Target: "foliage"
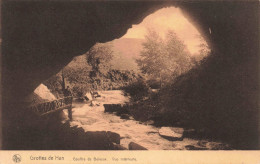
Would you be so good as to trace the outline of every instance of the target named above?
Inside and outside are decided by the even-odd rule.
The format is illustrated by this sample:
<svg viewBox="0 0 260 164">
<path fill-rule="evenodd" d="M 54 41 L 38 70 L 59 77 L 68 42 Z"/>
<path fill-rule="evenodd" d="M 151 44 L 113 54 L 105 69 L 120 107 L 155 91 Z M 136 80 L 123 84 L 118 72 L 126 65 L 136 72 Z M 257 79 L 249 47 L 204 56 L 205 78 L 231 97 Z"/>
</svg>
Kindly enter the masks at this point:
<svg viewBox="0 0 260 164">
<path fill-rule="evenodd" d="M 200 65 L 201 61 L 211 53 L 211 51 L 208 45 L 204 39 L 201 35 L 196 36 L 198 37 L 200 41 L 199 48 L 199 52 L 191 57 L 192 63 L 193 63 L 197 66 Z"/>
<path fill-rule="evenodd" d="M 123 89 L 125 93 L 129 94 L 131 96 L 131 100 L 134 102 L 136 102 L 142 100 L 148 96 L 149 92 L 149 87 L 146 82 L 143 78 L 138 78 L 136 79 L 138 80 L 134 81 L 128 85 L 122 87 L 121 89 Z"/>
<path fill-rule="evenodd" d="M 81 97 L 91 90 L 104 90 L 117 89 L 123 86 L 127 85 L 133 81 L 135 81 L 138 76 L 135 72 L 132 71 L 122 70 L 111 69 L 106 72 L 101 72 L 96 75 L 96 77 L 91 77 L 89 76 L 92 71 L 91 69 L 92 67 L 88 64 L 86 59 L 86 55 L 82 55 L 73 59 L 73 61 L 65 67 L 63 69 L 63 74 L 64 72 L 66 86 L 70 86 L 71 87 L 73 96 L 77 97 Z M 59 73 L 53 76 L 43 83 L 56 95 L 59 94 L 62 96 L 62 92 L 61 83 L 62 83 L 61 72 L 59 72 Z M 102 62 L 100 64 L 100 68 L 104 66 Z"/>
<path fill-rule="evenodd" d="M 187 48 L 183 42 L 179 39 L 174 31 L 169 30 L 164 39 L 161 38 L 158 33 L 152 30 L 148 30 L 148 32 L 145 37 L 145 41 L 143 44 L 143 49 L 141 53 L 141 58 L 136 60 L 137 64 L 143 73 L 148 75 L 150 79 L 160 82 L 161 86 L 166 84 L 181 74 L 185 72 L 191 68 L 192 64 L 189 52 Z"/>
<path fill-rule="evenodd" d="M 246 72 L 244 69 L 240 69 L 241 66 L 234 65 L 234 60 L 230 65 L 229 59 L 223 55 L 215 54 L 210 54 L 208 57 L 202 60 L 200 65 L 177 77 L 174 82 L 164 86 L 159 92 L 153 100 L 146 100 L 141 102 L 139 109 L 149 113 L 153 112 L 152 108 L 141 108 L 145 106 L 148 106 L 152 101 L 158 111 L 153 114 L 157 125 L 166 126 L 178 126 L 195 129 L 197 132 L 201 132 L 206 139 L 212 139 L 226 142 L 239 149 L 246 149 L 250 147 L 254 147 L 254 145 L 257 134 L 258 109 L 256 103 L 257 101 L 251 95 L 256 93 L 250 86 L 252 79 L 248 79 L 244 76 Z M 245 64 L 242 66 L 249 66 Z"/>
<path fill-rule="evenodd" d="M 87 63 L 92 67 L 92 72 L 90 73 L 90 77 L 96 77 L 98 73 L 99 74 L 102 74 L 107 72 L 108 69 L 109 71 L 110 65 L 109 61 L 110 62 L 113 56 L 113 53 L 111 44 L 106 44 L 98 43 L 95 45 L 85 54 L 86 56 Z"/>
</svg>

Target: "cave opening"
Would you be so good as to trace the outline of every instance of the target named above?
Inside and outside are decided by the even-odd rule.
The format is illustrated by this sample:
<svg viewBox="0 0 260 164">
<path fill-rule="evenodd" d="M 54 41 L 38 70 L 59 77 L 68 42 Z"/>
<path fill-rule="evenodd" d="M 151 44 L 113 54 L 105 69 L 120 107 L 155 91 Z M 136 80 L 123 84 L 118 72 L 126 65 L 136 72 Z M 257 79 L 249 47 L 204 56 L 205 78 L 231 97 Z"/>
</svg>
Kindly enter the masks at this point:
<svg viewBox="0 0 260 164">
<path fill-rule="evenodd" d="M 45 3 L 37 2 L 33 3 L 27 2 L 16 3 L 8 2 L 3 2 L 3 35 L 2 49 L 3 53 L 3 99 L 3 149 L 54 149 L 60 146 L 61 149 L 78 149 L 69 145 L 61 145 L 58 141 L 60 135 L 53 130 L 55 135 L 50 138 L 48 128 L 43 133 L 37 130 L 38 124 L 32 125 L 32 118 L 21 109 L 25 102 L 29 103 L 27 98 L 38 85 L 49 77 L 57 72 L 71 61 L 73 57 L 83 53 L 90 49 L 97 42 L 103 43 L 121 37 L 134 24 L 140 22 L 147 15 L 163 7 L 175 5 L 181 8 L 187 18 L 192 21 L 203 35 L 212 50 L 211 54 L 197 67 L 188 71 L 174 80 L 174 84 L 166 89 L 161 89 L 159 96 L 154 91 L 162 86 L 166 86 L 165 82 L 158 82 L 152 86 L 152 94 L 157 95 L 147 100 L 144 95 L 144 101 L 150 101 L 146 107 L 157 112 L 159 117 L 150 117 L 148 113 L 142 113 L 157 122 L 157 126 L 162 125 L 168 126 L 173 125 L 197 129 L 207 136 L 214 136 L 231 144 L 236 149 L 259 149 L 258 142 L 259 135 L 258 120 L 258 64 L 258 45 L 259 41 L 258 16 L 258 10 L 256 2 L 202 2 L 198 3 L 180 2 L 142 2 L 137 1 L 133 2 L 100 2 L 96 4 L 92 2 L 62 3 L 55 2 Z M 130 79 L 126 75 L 114 70 L 108 77 L 124 79 Z M 88 63 L 92 63 L 91 68 L 99 71 L 99 61 L 89 57 Z M 96 78 L 96 73 L 92 71 L 90 82 L 103 83 Z M 137 90 L 146 90 L 146 85 L 141 79 Z M 31 140 L 20 141 L 16 139 L 17 134 L 24 138 L 31 137 Z M 160 100 L 159 104 L 162 110 L 155 110 L 152 106 Z M 79 80 L 83 85 L 84 81 L 76 75 L 69 80 Z M 81 120 L 81 122 L 90 123 L 95 120 L 89 117 L 89 121 Z M 55 145 L 47 145 L 47 141 L 54 141 Z M 30 126 L 21 130 L 20 126 L 26 125 Z M 81 92 L 77 97 L 84 96 L 85 92 Z M 77 85 L 76 90 L 85 89 Z M 161 118 L 163 112 L 169 113 Z M 243 24 L 247 24 L 248 28 L 243 28 Z M 150 120 L 141 120 L 148 124 Z M 99 47 L 99 51 L 107 50 Z M 226 149 L 220 145 L 219 149 Z M 96 148 L 89 146 L 90 150 Z M 101 69 L 107 70 L 105 66 Z M 100 149 L 105 148 L 99 145 Z M 75 65 L 80 67 L 80 63 Z M 112 87 L 108 85 L 108 90 Z M 141 119 L 136 112 L 137 117 Z"/>
<path fill-rule="evenodd" d="M 134 25 L 120 38 L 104 43 L 98 43 L 94 46 L 88 52 L 74 58 L 67 66 L 63 68 L 63 77 L 69 76 L 67 82 L 73 90 L 73 88 L 81 88 L 81 93 L 75 93 L 75 95 L 85 94 L 90 88 L 93 90 L 106 90 L 110 88 L 120 88 L 117 86 L 113 87 L 112 81 L 105 80 L 105 82 L 111 82 L 104 87 L 96 86 L 104 83 L 99 78 L 93 79 L 99 72 L 101 75 L 103 70 L 104 72 L 102 76 L 106 77 L 109 70 L 117 71 L 124 70 L 132 71 L 136 74 L 144 74 L 141 69 L 140 59 L 145 50 L 148 51 L 147 46 L 154 44 L 158 44 L 157 50 L 166 52 L 155 52 L 149 57 L 154 61 L 148 64 L 155 65 L 160 63 L 165 65 L 165 68 L 159 68 L 169 72 L 164 78 L 170 79 L 172 73 L 174 77 L 178 76 L 192 68 L 200 64 L 201 60 L 208 56 L 211 51 L 207 43 L 198 31 L 183 15 L 180 8 L 172 7 L 158 9 L 158 10 L 144 18 L 141 23 Z M 49 83 L 53 83 L 48 85 L 53 92 L 62 88 L 56 85 L 62 83 L 60 82 L 55 83 L 55 79 L 61 79 L 61 70 L 56 76 L 51 78 Z M 74 79 L 74 84 L 76 79 L 82 76 L 87 76 L 92 79 L 85 79 L 81 81 L 81 84 L 84 80 L 87 87 L 71 84 Z M 152 75 L 156 78 L 150 80 L 158 81 L 160 72 L 158 69 L 156 74 Z M 175 69 L 175 74 L 174 71 L 174 67 L 179 67 L 183 67 L 184 71 Z M 173 61 L 166 63 L 167 58 L 173 58 Z M 158 59 L 160 55 L 164 59 L 160 61 Z M 72 74 L 79 77 L 73 77 L 67 74 Z M 184 56 L 183 58 L 177 59 L 179 56 Z M 169 66 L 175 64 L 178 66 Z M 179 47 L 182 50 L 178 50 Z M 156 51 L 151 49 L 150 51 Z M 151 58 L 157 58 L 157 60 Z M 89 83 L 95 83 L 94 85 Z"/>
</svg>

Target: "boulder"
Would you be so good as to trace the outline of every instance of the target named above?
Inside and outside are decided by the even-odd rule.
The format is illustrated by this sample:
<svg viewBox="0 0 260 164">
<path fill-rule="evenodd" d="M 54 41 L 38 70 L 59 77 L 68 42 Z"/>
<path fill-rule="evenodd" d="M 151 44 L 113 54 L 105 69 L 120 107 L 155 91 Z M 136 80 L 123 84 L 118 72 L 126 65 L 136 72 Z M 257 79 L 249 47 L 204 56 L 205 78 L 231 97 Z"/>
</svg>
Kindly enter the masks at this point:
<svg viewBox="0 0 260 164">
<path fill-rule="evenodd" d="M 100 106 L 100 103 L 95 101 L 91 101 L 90 106 Z"/>
<path fill-rule="evenodd" d="M 104 108 L 104 112 L 112 112 L 110 106 L 110 104 L 103 104 Z"/>
<path fill-rule="evenodd" d="M 123 146 L 119 144 L 113 144 L 114 146 L 114 150 L 129 150 Z"/>
<path fill-rule="evenodd" d="M 87 101 L 92 101 L 93 100 L 92 96 L 90 92 L 87 92 L 84 97 L 86 100 Z"/>
<path fill-rule="evenodd" d="M 45 100 L 51 101 L 56 99 L 56 98 L 44 84 L 40 84 L 34 91 L 35 95 L 36 94 L 41 98 Z"/>
<path fill-rule="evenodd" d="M 133 116 L 131 116 L 130 115 L 129 120 L 135 120 Z"/>
<path fill-rule="evenodd" d="M 84 142 L 80 141 L 75 141 L 78 145 L 82 144 L 82 149 L 87 149 L 83 147 L 85 144 L 89 150 L 113 150 L 115 149 L 114 145 L 116 144 L 120 144 L 120 135 L 114 132 L 108 131 L 88 131 L 82 136 L 82 140 L 84 140 Z M 77 137 L 78 139 L 78 136 Z"/>
<path fill-rule="evenodd" d="M 188 145 L 184 147 L 188 150 L 209 150 L 207 148 L 201 147 L 197 147 L 192 145 Z"/>
<path fill-rule="evenodd" d="M 210 142 L 208 145 L 210 150 L 232 150 L 232 147 L 230 145 L 223 143 Z"/>
<path fill-rule="evenodd" d="M 96 91 L 95 90 L 92 94 L 94 98 L 101 97 L 101 96 L 100 92 Z"/>
<path fill-rule="evenodd" d="M 84 102 L 85 98 L 84 97 L 80 97 L 78 98 L 77 98 L 73 101 L 78 102 Z"/>
<path fill-rule="evenodd" d="M 109 131 L 107 131 L 106 134 L 110 141 L 117 144 L 120 144 L 120 135 L 117 133 Z"/>
<path fill-rule="evenodd" d="M 123 108 L 118 108 L 117 111 L 117 115 L 120 115 L 118 116 L 125 114 L 129 114 L 130 113 L 127 109 Z"/>
<path fill-rule="evenodd" d="M 148 150 L 148 149 L 136 143 L 132 142 L 130 142 L 128 146 L 129 148 L 129 150 Z"/>
<path fill-rule="evenodd" d="M 126 114 L 123 114 L 119 117 L 122 119 L 130 119 L 130 115 Z"/>
<path fill-rule="evenodd" d="M 116 112 L 121 108 L 121 104 L 103 104 L 103 105 L 105 109 L 104 113 L 105 112 L 108 112 L 113 113 L 111 112 Z"/>
<path fill-rule="evenodd" d="M 154 123 L 154 121 L 153 120 L 149 120 L 144 123 L 146 125 L 153 125 Z"/>
<path fill-rule="evenodd" d="M 183 140 L 183 134 L 184 130 L 183 128 L 169 127 L 163 127 L 159 129 L 159 135 L 162 137 L 172 141 L 181 140 Z"/>
<path fill-rule="evenodd" d="M 121 104 L 103 104 L 104 108 L 105 108 L 104 112 L 108 112 L 111 113 L 116 112 L 116 115 L 119 116 L 123 115 L 124 114 L 128 114 L 130 113 L 126 106 L 125 106 Z"/>
<path fill-rule="evenodd" d="M 206 147 L 206 146 L 208 142 L 209 141 L 201 141 L 203 140 L 199 141 L 198 142 L 197 144 L 201 147 Z"/>
</svg>

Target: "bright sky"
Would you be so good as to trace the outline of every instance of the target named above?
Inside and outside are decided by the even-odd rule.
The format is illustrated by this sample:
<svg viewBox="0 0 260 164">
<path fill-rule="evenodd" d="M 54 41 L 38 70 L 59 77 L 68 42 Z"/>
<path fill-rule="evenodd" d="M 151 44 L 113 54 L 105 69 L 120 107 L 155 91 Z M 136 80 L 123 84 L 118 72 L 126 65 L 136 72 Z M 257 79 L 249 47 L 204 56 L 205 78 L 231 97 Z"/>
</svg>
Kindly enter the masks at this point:
<svg viewBox="0 0 260 164">
<path fill-rule="evenodd" d="M 201 41 L 199 40 L 198 35 L 200 35 L 196 28 L 183 16 L 180 9 L 178 8 L 172 7 L 168 7 L 170 8 L 164 8 L 146 17 L 141 23 L 137 25 L 133 25 L 133 27 L 129 29 L 125 35 L 122 37 L 127 38 L 144 38 L 147 29 L 151 28 L 158 32 L 163 38 L 164 34 L 170 29 L 174 30 L 179 37 L 181 39 L 182 39 L 187 46 L 189 50 L 192 54 L 198 52 L 199 48 L 198 46 Z"/>
</svg>

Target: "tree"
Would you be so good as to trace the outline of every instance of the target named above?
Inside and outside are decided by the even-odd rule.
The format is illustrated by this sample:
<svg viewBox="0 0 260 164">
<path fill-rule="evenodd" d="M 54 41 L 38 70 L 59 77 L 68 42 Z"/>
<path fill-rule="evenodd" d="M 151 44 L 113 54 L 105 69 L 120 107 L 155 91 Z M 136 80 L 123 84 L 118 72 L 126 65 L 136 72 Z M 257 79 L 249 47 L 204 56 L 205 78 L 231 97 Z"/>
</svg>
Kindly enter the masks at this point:
<svg viewBox="0 0 260 164">
<path fill-rule="evenodd" d="M 169 30 L 164 39 L 161 38 L 158 33 L 153 30 L 148 30 L 147 34 L 145 37 L 145 41 L 143 44 L 143 49 L 140 56 L 142 57 L 136 61 L 143 74 L 147 74 L 149 78 L 154 80 L 159 81 L 161 87 L 166 83 L 167 83 L 176 77 L 190 69 L 191 67 L 190 53 L 184 43 L 179 39 L 174 31 Z"/>
<path fill-rule="evenodd" d="M 163 53 L 164 49 L 163 43 L 164 44 L 162 39 L 159 35 L 159 34 L 154 31 L 150 29 L 149 28 L 147 35 L 145 36 L 145 40 L 146 40 L 143 44 L 143 49 L 141 52 L 141 58 L 136 60 L 138 65 L 142 72 L 142 73 L 147 74 L 151 78 L 156 80 L 159 76 L 160 83 L 161 85 L 161 75 L 163 71 L 165 68 L 165 64 L 163 56 L 164 52 Z"/>
<path fill-rule="evenodd" d="M 103 76 L 104 78 L 109 70 L 110 70 L 111 64 L 110 62 L 113 57 L 112 45 L 109 43 L 104 43 L 106 44 L 100 43 L 98 43 L 95 45 L 85 54 L 86 56 L 87 63 L 91 66 L 91 70 L 89 74 L 90 79 L 91 77 L 92 88 L 97 89 L 99 89 L 99 86 L 103 84 Z"/>
<path fill-rule="evenodd" d="M 207 43 L 201 35 L 199 35 L 197 36 L 200 41 L 198 46 L 199 48 L 199 52 L 196 54 L 192 56 L 192 61 L 195 65 L 199 66 L 197 65 L 200 65 L 201 61 L 203 61 L 203 59 L 211 53 L 211 49 L 209 47 Z"/>
<path fill-rule="evenodd" d="M 174 78 L 182 74 L 190 69 L 192 65 L 191 59 L 191 55 L 183 41 L 179 39 L 177 35 L 173 30 L 169 30 L 167 34 L 166 35 L 166 40 L 165 47 L 167 55 L 166 54 L 167 59 L 166 61 L 168 70 Z"/>
<path fill-rule="evenodd" d="M 91 77 L 95 77 L 99 74 L 103 74 L 107 72 L 109 70 L 110 66 L 110 62 L 113 56 L 112 45 L 107 43 L 106 44 L 98 43 L 92 47 L 86 54 L 87 63 L 92 67 L 92 72 L 90 75 Z"/>
</svg>

